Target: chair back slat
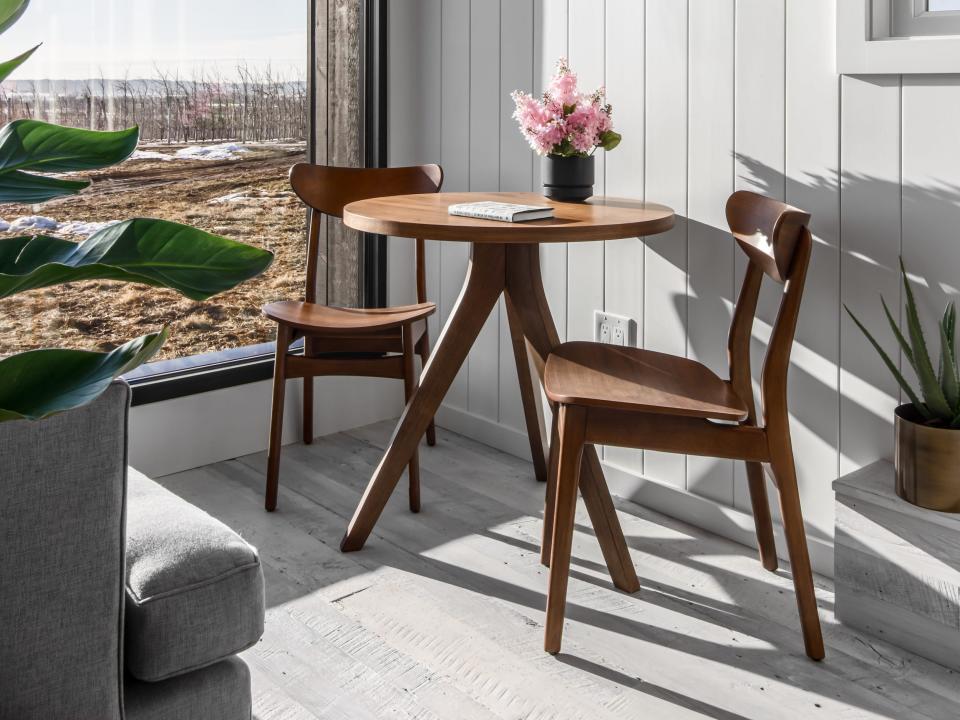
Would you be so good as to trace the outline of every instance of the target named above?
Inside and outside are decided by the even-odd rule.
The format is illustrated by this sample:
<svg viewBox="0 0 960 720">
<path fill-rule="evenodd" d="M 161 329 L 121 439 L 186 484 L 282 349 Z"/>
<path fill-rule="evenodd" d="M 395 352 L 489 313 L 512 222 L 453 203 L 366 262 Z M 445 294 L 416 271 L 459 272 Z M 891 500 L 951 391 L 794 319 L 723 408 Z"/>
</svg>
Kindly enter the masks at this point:
<svg viewBox="0 0 960 720">
<path fill-rule="evenodd" d="M 761 389 L 764 425 L 768 425 L 772 414 L 776 415 L 774 422 L 787 422 L 786 378 L 812 245 L 812 237 L 808 228 L 810 215 L 802 210 L 752 192 L 740 191 L 732 195 L 727 204 L 727 216 L 731 231 L 741 249 L 747 254 L 749 261 L 735 309 L 728 339 L 728 354 L 731 385 L 749 409 L 748 424 L 759 424 L 754 397 L 750 355 L 752 331 L 764 274 L 784 286 L 780 296 L 780 306 L 770 337 L 764 361 Z"/>
<path fill-rule="evenodd" d="M 317 303 L 317 286 L 321 233 L 324 216 L 342 218 L 344 207 L 352 202 L 377 197 L 438 192 L 443 182 L 443 170 L 436 164 L 420 166 L 389 168 L 350 168 L 298 163 L 291 168 L 289 177 L 292 189 L 310 209 L 308 233 L 305 301 Z M 426 302 L 425 282 L 420 279 L 425 277 L 423 239 L 417 239 L 416 268 L 418 302 Z"/>
<path fill-rule="evenodd" d="M 728 224 L 740 248 L 770 277 L 780 283 L 785 282 L 790 272 L 798 241 L 803 230 L 809 224 L 810 214 L 779 201 L 748 191 L 738 191 L 729 198 L 726 208 Z"/>
<path fill-rule="evenodd" d="M 328 216 L 342 218 L 343 208 L 353 202 L 376 197 L 437 192 L 442 185 L 443 175 L 441 168 L 437 165 L 390 168 L 346 168 L 299 163 L 290 170 L 290 182 L 293 190 L 306 205 Z"/>
</svg>

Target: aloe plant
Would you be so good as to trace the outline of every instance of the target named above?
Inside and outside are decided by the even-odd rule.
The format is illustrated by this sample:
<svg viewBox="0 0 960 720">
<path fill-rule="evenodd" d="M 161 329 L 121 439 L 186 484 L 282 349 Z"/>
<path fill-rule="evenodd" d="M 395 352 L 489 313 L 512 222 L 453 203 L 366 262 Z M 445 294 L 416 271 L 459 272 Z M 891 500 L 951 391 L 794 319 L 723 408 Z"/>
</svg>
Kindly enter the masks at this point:
<svg viewBox="0 0 960 720">
<path fill-rule="evenodd" d="M 105 228 L 81 244 L 46 236 L 24 236 L 0 239 L 0 299 L 32 289 L 89 279 L 115 280 L 173 289 L 193 300 L 203 300 L 234 287 L 264 271 L 274 259 L 271 253 L 185 225 L 156 219 L 136 218 Z M 65 349 L 37 349 L 0 360 L 0 422 L 19 419 L 36 420 L 90 403 L 106 389 L 112 380 L 152 358 L 167 338 L 166 326 L 105 353 Z M 135 127 L 111 133 L 69 128 L 31 120 L 17 120 L 0 129 L 0 202 L 37 203 L 82 192 L 91 182 L 75 178 L 65 179 L 44 174 L 100 169 L 122 162 L 136 149 L 140 131 Z M 0 0 L 0 34 L 12 26 L 28 7 L 30 0 Z M 35 52 L 34 48 L 0 65 L 0 83 Z"/>
<path fill-rule="evenodd" d="M 954 301 L 948 304 L 938 325 L 940 345 L 940 356 L 937 370 L 935 370 L 922 328 L 912 287 L 901 257 L 900 267 L 905 297 L 905 313 L 907 336 L 902 332 L 885 301 L 881 298 L 885 315 L 904 357 L 916 373 L 920 387 L 918 392 L 911 387 L 897 366 L 875 338 L 845 304 L 845 309 L 879 354 L 884 363 L 894 376 L 916 410 L 928 424 L 960 428 L 960 374 L 955 343 L 957 314 Z"/>
</svg>

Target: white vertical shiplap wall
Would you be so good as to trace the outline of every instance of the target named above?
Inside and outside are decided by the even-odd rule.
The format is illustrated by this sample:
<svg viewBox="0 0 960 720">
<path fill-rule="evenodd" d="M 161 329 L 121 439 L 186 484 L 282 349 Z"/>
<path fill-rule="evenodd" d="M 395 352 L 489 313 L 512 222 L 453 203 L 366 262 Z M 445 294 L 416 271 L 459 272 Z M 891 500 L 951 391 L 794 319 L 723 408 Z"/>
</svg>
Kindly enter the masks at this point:
<svg viewBox="0 0 960 720">
<path fill-rule="evenodd" d="M 790 376 L 794 443 L 811 546 L 817 568 L 830 573 L 833 520 L 831 480 L 892 452 L 892 411 L 899 399 L 898 389 L 842 309 L 846 303 L 885 338 L 878 292 L 894 307 L 901 301 L 895 264 L 901 251 L 918 284 L 920 299 L 934 313 L 959 290 L 960 144 L 952 119 L 960 113 L 960 80 L 955 76 L 838 77 L 835 68 L 835 0 L 393 0 L 391 6 L 391 57 L 400 62 L 390 79 L 412 98 L 391 105 L 391 160 L 410 162 L 441 161 L 449 189 L 526 189 L 539 183 L 539 164 L 524 147 L 510 118 L 510 90 L 543 88 L 557 57 L 567 55 L 587 88 L 606 83 L 624 144 L 598 163 L 598 190 L 670 204 L 680 218 L 673 232 L 653 238 L 543 248 L 541 256 L 548 296 L 562 338 L 590 338 L 594 308 L 636 317 L 645 347 L 686 355 L 724 372 L 726 332 L 745 262 L 725 233 L 724 201 L 733 189 L 754 189 L 810 210 L 816 243 Z M 749 543 L 752 532 L 744 473 L 739 463 L 605 448 L 607 476 L 616 491 Z M 441 414 L 445 423 L 512 452 L 527 453 L 503 309 L 492 316 Z M 431 267 L 430 288 L 445 318 L 459 289 L 466 263 L 466 247 L 443 243 Z M 754 335 L 756 380 L 777 302 L 777 287 L 765 287 Z"/>
</svg>

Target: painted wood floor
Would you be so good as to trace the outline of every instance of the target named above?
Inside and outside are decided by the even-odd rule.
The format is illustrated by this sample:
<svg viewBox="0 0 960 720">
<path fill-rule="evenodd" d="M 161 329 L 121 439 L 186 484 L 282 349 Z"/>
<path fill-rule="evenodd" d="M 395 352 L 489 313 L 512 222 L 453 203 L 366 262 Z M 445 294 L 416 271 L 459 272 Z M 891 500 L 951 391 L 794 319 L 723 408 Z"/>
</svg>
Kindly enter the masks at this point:
<svg viewBox="0 0 960 720">
<path fill-rule="evenodd" d="M 956 673 L 835 624 L 830 581 L 817 579 L 827 645 L 827 660 L 817 665 L 804 657 L 789 573 L 765 573 L 751 550 L 624 501 L 618 510 L 644 588 L 633 597 L 612 588 L 584 509 L 579 507 L 563 654 L 553 657 L 541 651 L 547 574 L 537 561 L 543 494 L 528 463 L 441 429 L 438 447 L 421 449 L 424 510 L 419 516 L 408 513 L 404 478 L 364 550 L 344 556 L 337 548 L 344 529 L 393 427 L 382 423 L 284 449 L 279 510 L 271 515 L 262 511 L 263 452 L 160 479 L 161 483 L 235 528 L 260 549 L 266 572 L 268 609 L 264 640 L 244 655 L 254 674 L 255 717 L 260 720 L 365 719 L 479 720 L 486 719 L 786 719 L 960 718 L 960 678 Z"/>
</svg>

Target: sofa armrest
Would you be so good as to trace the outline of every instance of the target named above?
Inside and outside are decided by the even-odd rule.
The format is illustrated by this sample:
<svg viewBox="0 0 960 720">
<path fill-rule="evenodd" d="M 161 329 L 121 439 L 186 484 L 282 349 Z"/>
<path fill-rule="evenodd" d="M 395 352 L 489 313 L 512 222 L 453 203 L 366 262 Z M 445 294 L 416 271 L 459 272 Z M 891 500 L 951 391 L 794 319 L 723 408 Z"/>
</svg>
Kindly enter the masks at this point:
<svg viewBox="0 0 960 720">
<path fill-rule="evenodd" d="M 0 717 L 24 720 L 72 717 L 120 720 L 122 704 L 122 633 L 124 598 L 124 522 L 127 457 L 127 419 L 130 395 L 128 385 L 117 381 L 91 405 L 38 422 L 21 421 L 0 423 L 0 597 Z"/>
</svg>

